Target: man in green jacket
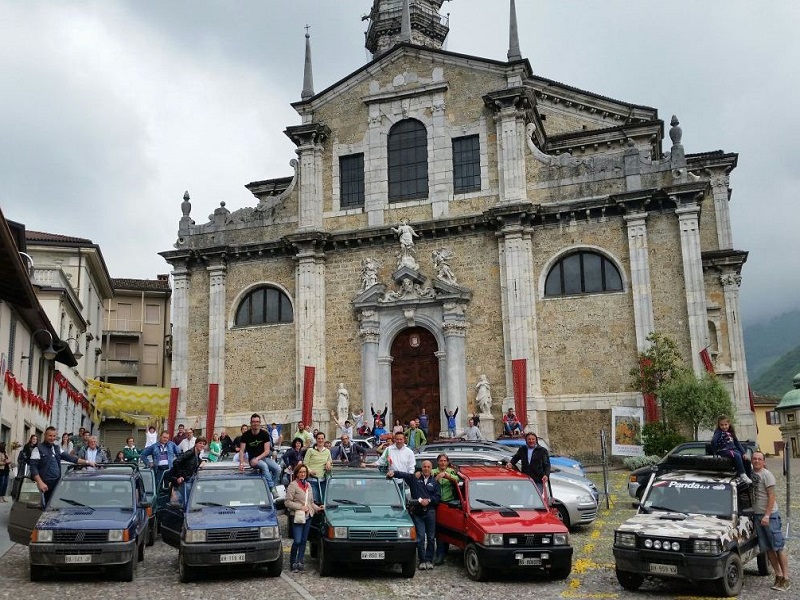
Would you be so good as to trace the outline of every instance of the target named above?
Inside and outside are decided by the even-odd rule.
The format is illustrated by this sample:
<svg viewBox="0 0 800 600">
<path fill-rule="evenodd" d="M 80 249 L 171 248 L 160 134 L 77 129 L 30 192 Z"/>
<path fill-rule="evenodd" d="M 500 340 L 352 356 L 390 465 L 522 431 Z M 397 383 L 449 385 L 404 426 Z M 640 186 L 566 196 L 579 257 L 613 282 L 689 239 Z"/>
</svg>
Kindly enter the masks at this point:
<svg viewBox="0 0 800 600">
<path fill-rule="evenodd" d="M 422 430 L 418 428 L 416 420 L 412 419 L 409 424 L 409 428 L 404 432 L 407 440 L 407 446 L 413 450 L 414 450 L 427 443 L 426 437 Z"/>
</svg>

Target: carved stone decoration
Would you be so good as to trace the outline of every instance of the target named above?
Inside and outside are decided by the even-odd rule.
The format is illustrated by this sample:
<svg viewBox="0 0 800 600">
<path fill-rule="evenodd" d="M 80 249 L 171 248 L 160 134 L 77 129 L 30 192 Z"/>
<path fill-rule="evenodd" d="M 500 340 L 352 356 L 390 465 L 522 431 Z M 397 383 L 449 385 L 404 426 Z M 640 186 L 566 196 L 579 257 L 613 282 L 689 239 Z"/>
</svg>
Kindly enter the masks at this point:
<svg viewBox="0 0 800 600">
<path fill-rule="evenodd" d="M 294 171 L 292 180 L 288 186 L 283 192 L 276 196 L 268 196 L 261 199 L 254 210 L 255 212 L 262 213 L 273 211 L 292 193 L 296 185 L 298 179 L 299 161 L 293 158 L 289 163 L 293 170 Z"/>
<path fill-rule="evenodd" d="M 675 145 L 681 145 L 682 139 L 682 129 L 679 125 L 679 121 L 676 115 L 673 115 L 670 123 L 671 127 L 669 131 L 669 136 L 674 146 Z"/>
<path fill-rule="evenodd" d="M 726 287 L 733 286 L 740 287 L 742 279 L 741 275 L 735 274 L 725 274 L 720 277 L 721 286 Z"/>
<path fill-rule="evenodd" d="M 181 204 L 182 216 L 189 219 L 192 206 L 190 200 L 190 196 L 188 190 L 184 194 L 182 203 Z"/>
<path fill-rule="evenodd" d="M 475 387 L 476 389 L 476 398 L 475 402 L 477 411 L 482 414 L 491 414 L 491 406 L 492 402 L 491 391 L 491 386 L 486 375 L 482 374 L 478 382 Z"/>
<path fill-rule="evenodd" d="M 359 330 L 359 336 L 366 342 L 378 343 L 380 340 L 380 329 L 372 328 L 363 328 Z"/>
<path fill-rule="evenodd" d="M 397 255 L 398 261 L 397 268 L 407 267 L 418 272 L 419 267 L 414 256 L 415 252 L 415 248 L 414 237 L 420 237 L 409 223 L 408 219 L 403 218 L 397 227 L 393 227 L 392 231 L 398 236 L 400 244 L 400 250 Z"/>
<path fill-rule="evenodd" d="M 230 212 L 226 207 L 225 209 L 226 203 L 222 200 L 219 207 L 214 210 L 213 214 L 209 215 L 209 220 L 218 228 L 222 228 L 230 222 Z"/>
<path fill-rule="evenodd" d="M 385 293 L 379 298 L 379 302 L 384 303 L 393 302 L 399 300 L 413 299 L 432 298 L 436 298 L 436 291 L 432 288 L 424 288 L 419 284 L 415 284 L 410 277 L 405 277 L 400 281 L 400 290 Z"/>
<path fill-rule="evenodd" d="M 380 267 L 380 263 L 371 257 L 369 257 L 362 260 L 361 281 L 362 285 L 361 290 L 366 290 L 378 283 L 378 270 Z"/>
<path fill-rule="evenodd" d="M 349 418 L 349 393 L 344 383 L 339 383 L 337 393 L 337 414 L 339 421 L 343 422 Z"/>
<path fill-rule="evenodd" d="M 432 261 L 437 274 L 437 278 L 451 285 L 457 285 L 457 280 L 448 263 L 449 260 L 455 256 L 453 252 L 449 249 L 443 247 L 432 252 Z"/>
</svg>

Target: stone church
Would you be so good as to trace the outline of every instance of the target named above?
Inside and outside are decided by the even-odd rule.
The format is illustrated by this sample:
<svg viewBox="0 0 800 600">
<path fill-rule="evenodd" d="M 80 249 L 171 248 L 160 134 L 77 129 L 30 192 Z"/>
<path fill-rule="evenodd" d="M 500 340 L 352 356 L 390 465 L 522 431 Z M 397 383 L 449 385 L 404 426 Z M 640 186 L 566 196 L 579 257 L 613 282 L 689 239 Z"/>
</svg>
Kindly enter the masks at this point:
<svg viewBox="0 0 800 600">
<path fill-rule="evenodd" d="M 630 373 L 653 330 L 675 339 L 687 365 L 702 374 L 704 349 L 732 393 L 741 437 L 754 437 L 739 311 L 740 273 L 748 253 L 734 249 L 729 214 L 729 175 L 737 164 L 737 154 L 720 151 L 685 153 L 676 116 L 667 125 L 654 108 L 611 98 L 539 76 L 520 52 L 514 0 L 510 2 L 508 60 L 500 61 L 443 50 L 449 28 L 440 0 L 373 0 L 365 42 L 374 59 L 321 92 L 314 91 L 309 35 L 301 100 L 292 104 L 300 118 L 283 132 L 297 145 L 291 176 L 248 183 L 254 205 L 231 213 L 222 202 L 206 222 L 194 221 L 188 194 L 184 197 L 176 247 L 161 254 L 174 267 L 172 413 L 179 421 L 235 429 L 255 411 L 270 421 L 296 423 L 305 414 L 330 435 L 337 430 L 331 416 L 342 382 L 348 391 L 350 412 L 388 409 L 388 419 L 406 421 L 426 408 L 436 432 L 446 428 L 443 410 L 455 411 L 459 431 L 475 411 L 476 387 L 490 385 L 491 403 L 480 421 L 485 431 L 500 432 L 502 412 L 515 405 L 523 423 L 563 452 L 598 452 L 598 431 L 610 428 L 613 407 L 643 407 L 643 396 L 631 387 Z"/>
</svg>

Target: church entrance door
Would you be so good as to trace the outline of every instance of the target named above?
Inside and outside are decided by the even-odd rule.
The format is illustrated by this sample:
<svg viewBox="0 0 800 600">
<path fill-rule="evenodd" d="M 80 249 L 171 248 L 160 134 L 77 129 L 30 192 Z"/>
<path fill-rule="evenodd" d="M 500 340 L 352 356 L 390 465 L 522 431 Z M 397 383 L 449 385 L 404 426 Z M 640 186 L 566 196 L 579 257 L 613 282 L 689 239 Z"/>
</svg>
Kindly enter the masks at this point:
<svg viewBox="0 0 800 600">
<path fill-rule="evenodd" d="M 401 331 L 394 340 L 391 348 L 392 364 L 391 368 L 393 420 L 385 426 L 390 432 L 396 418 L 406 425 L 410 419 L 417 417 L 424 406 L 429 416 L 429 437 L 436 438 L 441 430 L 439 363 L 436 353 L 438 349 L 436 339 L 428 330 L 421 327 L 413 327 Z"/>
</svg>

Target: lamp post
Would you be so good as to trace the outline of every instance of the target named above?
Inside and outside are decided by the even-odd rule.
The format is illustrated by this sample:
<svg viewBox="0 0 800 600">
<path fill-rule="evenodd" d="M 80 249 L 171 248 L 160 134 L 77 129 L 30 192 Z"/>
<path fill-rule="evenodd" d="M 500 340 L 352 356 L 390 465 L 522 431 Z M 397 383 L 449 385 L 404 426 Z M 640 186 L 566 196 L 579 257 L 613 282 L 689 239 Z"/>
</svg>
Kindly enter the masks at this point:
<svg viewBox="0 0 800 600">
<path fill-rule="evenodd" d="M 76 349 L 73 353 L 73 355 L 76 360 L 80 360 L 84 356 L 80 349 L 80 343 L 78 337 L 70 337 L 65 340 L 61 340 L 68 344 L 69 340 L 74 340 L 76 343 Z"/>
<path fill-rule="evenodd" d="M 791 487 L 791 459 L 799 456 L 800 446 L 800 372 L 793 379 L 793 389 L 785 394 L 775 409 L 780 415 L 780 428 L 784 441 L 784 460 L 786 480 L 786 521 L 787 525 L 786 536 L 790 537 Z"/>
<path fill-rule="evenodd" d="M 48 347 L 43 351 L 43 355 L 46 360 L 51 360 L 55 359 L 59 351 L 55 349 L 53 345 L 53 336 L 48 330 L 44 329 L 38 329 L 31 334 L 33 339 L 35 339 L 37 334 L 42 332 L 48 335 L 49 341 Z"/>
</svg>

